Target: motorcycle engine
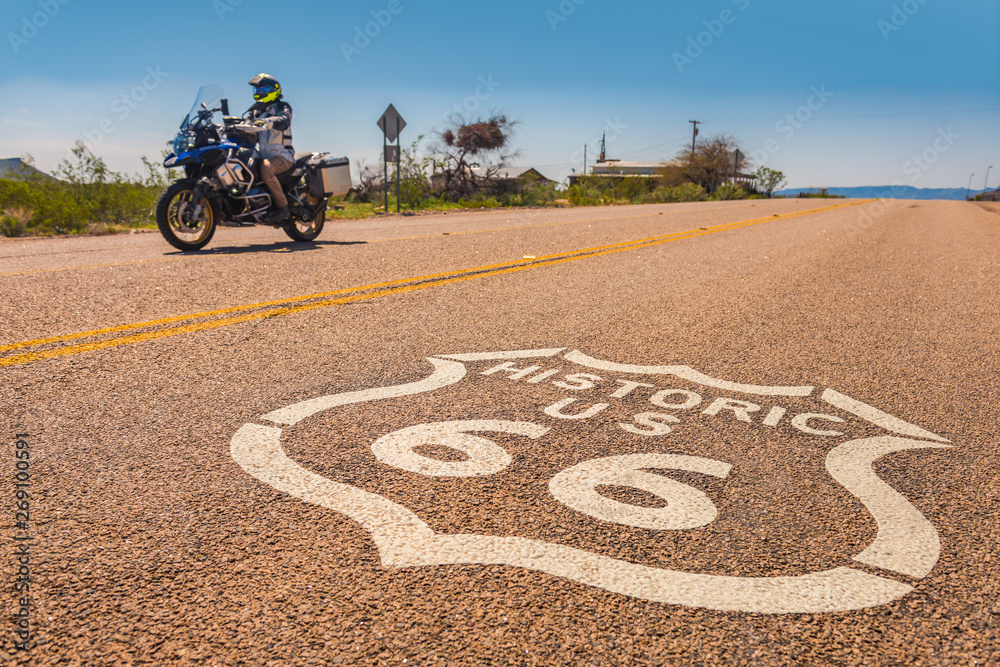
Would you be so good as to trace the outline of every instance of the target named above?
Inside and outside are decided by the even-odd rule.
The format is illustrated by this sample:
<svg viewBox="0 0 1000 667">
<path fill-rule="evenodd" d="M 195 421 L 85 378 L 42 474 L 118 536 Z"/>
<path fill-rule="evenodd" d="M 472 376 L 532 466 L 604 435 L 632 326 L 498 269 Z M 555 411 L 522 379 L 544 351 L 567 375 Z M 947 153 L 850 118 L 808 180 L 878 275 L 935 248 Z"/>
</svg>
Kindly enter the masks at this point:
<svg viewBox="0 0 1000 667">
<path fill-rule="evenodd" d="M 216 170 L 216 175 L 224 190 L 232 196 L 239 197 L 244 196 L 247 192 L 252 181 L 252 177 L 247 167 L 238 161 L 230 159 L 222 165 Z"/>
</svg>

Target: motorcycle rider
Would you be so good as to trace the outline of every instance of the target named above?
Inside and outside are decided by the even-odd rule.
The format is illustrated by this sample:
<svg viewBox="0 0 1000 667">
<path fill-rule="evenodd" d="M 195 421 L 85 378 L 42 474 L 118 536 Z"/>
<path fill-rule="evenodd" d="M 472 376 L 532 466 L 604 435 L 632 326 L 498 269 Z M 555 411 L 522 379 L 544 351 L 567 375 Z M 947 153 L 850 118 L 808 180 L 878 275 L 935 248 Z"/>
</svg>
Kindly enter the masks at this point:
<svg viewBox="0 0 1000 667">
<path fill-rule="evenodd" d="M 262 73 L 247 82 L 253 87 L 255 103 L 244 115 L 245 120 L 256 126 L 266 128 L 258 134 L 257 138 L 259 150 L 263 159 L 260 169 L 260 176 L 272 196 L 275 209 L 268 214 L 267 220 L 271 223 L 278 223 L 289 217 L 289 211 L 287 198 L 276 176 L 294 167 L 294 152 L 291 133 L 292 107 L 284 101 L 280 84 L 272 75 Z"/>
</svg>

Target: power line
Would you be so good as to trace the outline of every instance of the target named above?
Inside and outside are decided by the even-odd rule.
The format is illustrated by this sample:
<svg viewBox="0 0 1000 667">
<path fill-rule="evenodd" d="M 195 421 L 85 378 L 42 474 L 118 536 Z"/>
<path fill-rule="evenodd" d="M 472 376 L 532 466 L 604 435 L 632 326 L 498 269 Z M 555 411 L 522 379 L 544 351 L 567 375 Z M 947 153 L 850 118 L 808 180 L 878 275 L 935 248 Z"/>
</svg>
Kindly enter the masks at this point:
<svg viewBox="0 0 1000 667">
<path fill-rule="evenodd" d="M 676 139 L 672 141 L 643 148 L 618 154 L 624 157 L 660 148 L 675 145 L 685 142 L 687 140 L 682 138 L 683 139 Z"/>
<path fill-rule="evenodd" d="M 680 139 L 675 139 L 669 142 L 654 145 L 643 148 L 617 154 L 624 157 L 668 146 L 677 145 L 687 140 L 682 138 Z M 562 163 L 545 165 L 536 165 L 536 168 L 553 168 L 569 166 L 572 166 L 576 163 L 570 162 L 566 162 Z"/>
</svg>

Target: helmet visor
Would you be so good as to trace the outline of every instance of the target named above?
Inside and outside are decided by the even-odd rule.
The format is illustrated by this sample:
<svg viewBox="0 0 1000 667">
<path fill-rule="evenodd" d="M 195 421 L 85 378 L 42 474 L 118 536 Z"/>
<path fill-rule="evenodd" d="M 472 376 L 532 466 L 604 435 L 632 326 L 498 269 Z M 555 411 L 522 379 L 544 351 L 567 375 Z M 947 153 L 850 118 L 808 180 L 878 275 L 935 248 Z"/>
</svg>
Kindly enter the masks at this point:
<svg viewBox="0 0 1000 667">
<path fill-rule="evenodd" d="M 254 92 L 255 96 L 260 97 L 264 97 L 276 91 L 277 87 L 272 84 L 266 85 L 254 86 Z"/>
</svg>

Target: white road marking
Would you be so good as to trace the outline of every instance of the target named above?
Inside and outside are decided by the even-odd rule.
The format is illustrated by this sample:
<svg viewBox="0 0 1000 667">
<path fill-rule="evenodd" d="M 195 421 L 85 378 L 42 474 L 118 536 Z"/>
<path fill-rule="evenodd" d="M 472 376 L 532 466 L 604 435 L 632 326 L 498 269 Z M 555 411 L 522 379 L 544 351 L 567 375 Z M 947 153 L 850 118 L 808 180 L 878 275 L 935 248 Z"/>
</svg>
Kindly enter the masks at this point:
<svg viewBox="0 0 1000 667">
<path fill-rule="evenodd" d="M 394 550 L 397 543 L 432 539 L 435 533 L 411 511 L 379 495 L 370 493 L 356 487 L 332 481 L 306 470 L 288 458 L 280 446 L 281 429 L 246 423 L 231 440 L 231 455 L 248 474 L 280 491 L 314 504 L 332 509 L 349 517 L 363 526 L 372 536 L 379 549 Z"/>
<path fill-rule="evenodd" d="M 940 541 L 936 529 L 908 500 L 879 478 L 872 469 L 872 463 L 890 453 L 908 450 L 930 448 L 945 449 L 951 446 L 890 436 L 852 440 L 833 449 L 826 458 L 826 466 L 831 476 L 861 501 L 874 518 L 878 526 L 878 533 L 872 544 L 854 559 L 865 564 L 897 572 L 922 579 L 933 569 L 940 555 Z"/>
<path fill-rule="evenodd" d="M 720 610 L 770 614 L 843 612 L 882 605 L 913 592 L 909 585 L 844 567 L 798 576 L 748 578 L 688 573 L 635 564 L 561 545 L 517 537 L 437 534 L 411 511 L 379 495 L 323 478 L 292 462 L 282 450 L 280 429 L 248 423 L 233 436 L 230 454 L 247 473 L 276 489 L 343 514 L 361 524 L 371 535 L 386 568 L 458 564 L 496 564 L 528 568 L 625 595 L 660 602 Z M 554 493 L 604 516 L 600 518 L 688 528 L 710 522 L 719 510 L 700 491 L 643 471 L 664 466 L 664 456 L 699 461 L 700 471 L 724 477 L 730 464 L 678 455 L 640 454 L 599 461 L 618 461 L 617 465 L 587 462 L 557 475 Z M 934 527 L 902 496 L 875 475 L 871 464 L 885 454 L 912 449 L 950 447 L 930 442 L 885 436 L 848 442 L 832 450 L 825 461 L 830 474 L 865 505 L 879 526 L 875 541 L 855 559 L 859 562 L 915 577 L 927 576 L 940 556 L 940 541 Z M 521 359 L 557 356 L 566 349 L 559 349 L 456 355 L 428 359 L 435 369 L 431 376 L 415 383 L 321 397 L 270 413 L 263 418 L 290 426 L 323 410 L 351 404 L 417 395 L 458 383 L 468 374 L 462 361 Z M 382 439 L 392 460 L 422 444 L 441 444 L 465 451 L 482 469 L 464 471 L 488 475 L 487 469 L 502 468 L 508 454 L 492 441 L 465 433 L 501 425 L 527 437 L 540 437 L 549 429 L 524 422 L 470 421 L 439 424 L 433 443 L 417 428 L 403 429 Z M 589 368 L 624 373 L 673 375 L 711 387 L 767 396 L 810 396 L 814 387 L 770 387 L 730 383 L 705 376 L 685 366 L 631 366 L 596 360 L 576 351 L 564 355 L 567 360 Z M 832 390 L 824 391 L 824 401 L 895 433 L 948 442 L 936 435 Z M 653 520 L 649 509 L 595 501 L 595 487 L 607 482 L 643 489 L 666 498 L 674 515 Z M 697 394 L 666 390 L 656 395 L 663 407 L 680 408 L 701 402 Z M 657 428 L 667 433 L 676 416 L 645 412 L 637 422 L 652 428 L 641 435 L 656 435 Z M 784 417 L 785 408 L 772 408 L 764 424 L 774 426 Z M 549 407 L 559 419 L 568 418 L 560 410 L 572 402 L 572 398 Z M 685 405 L 667 404 L 663 399 L 678 394 L 687 398 Z M 648 385 L 619 380 L 623 392 Z M 809 414 L 796 418 L 805 427 L 809 419 L 828 416 Z M 608 404 L 596 404 L 579 418 L 605 408 Z M 439 470 L 423 468 L 421 474 L 445 474 Z M 646 456 L 661 466 L 642 466 Z"/>
<path fill-rule="evenodd" d="M 273 487 L 308 502 L 345 514 L 370 532 L 385 567 L 411 567 L 455 564 L 507 565 L 540 571 L 620 594 L 658 602 L 727 611 L 773 614 L 841 612 L 883 605 L 913 592 L 911 586 L 844 567 L 796 577 L 748 578 L 686 573 L 630 563 L 568 547 L 519 537 L 507 538 L 473 535 L 439 535 L 407 509 L 377 495 L 318 476 L 287 458 L 280 446 L 281 430 L 247 423 L 235 435 L 231 444 L 231 455 L 248 474 Z"/>
<path fill-rule="evenodd" d="M 718 416 L 722 410 L 731 411 L 738 420 L 748 423 L 753 423 L 749 412 L 757 412 L 761 410 L 761 406 L 745 401 L 723 397 L 715 400 L 707 409 L 703 411 L 703 415 Z"/>
<path fill-rule="evenodd" d="M 506 372 L 513 373 L 507 377 L 513 381 L 519 380 L 532 374 L 543 368 L 539 366 L 532 366 L 522 369 L 515 368 L 513 362 L 507 362 L 500 365 L 482 372 L 481 375 L 488 376 L 500 372 Z"/>
<path fill-rule="evenodd" d="M 280 424 L 293 425 L 306 418 L 324 410 L 340 406 L 399 397 L 429 392 L 461 381 L 466 376 L 466 367 L 461 363 L 431 358 L 427 360 L 434 365 L 436 371 L 429 377 L 420 381 L 399 386 L 373 389 L 321 397 L 305 401 L 264 415 L 263 419 Z"/>
<path fill-rule="evenodd" d="M 595 385 L 595 383 L 602 382 L 604 378 L 590 374 L 581 373 L 577 374 L 566 375 L 565 381 L 558 381 L 552 382 L 553 386 L 573 391 L 582 391 L 592 389 Z"/>
<path fill-rule="evenodd" d="M 845 435 L 841 432 L 835 431 L 825 431 L 812 428 L 809 424 L 809 420 L 814 419 L 824 420 L 839 423 L 844 423 L 844 420 L 835 416 L 812 413 L 805 413 L 796 416 L 791 421 L 792 425 L 798 430 L 805 433 L 818 436 L 831 437 Z"/>
<path fill-rule="evenodd" d="M 917 426 L 895 417 L 862 402 L 840 393 L 832 389 L 826 389 L 822 395 L 823 400 L 839 408 L 862 418 L 878 426 L 899 434 L 912 437 L 929 439 L 948 443 L 950 441 Z"/>
<path fill-rule="evenodd" d="M 701 396 L 693 392 L 677 389 L 667 389 L 659 392 L 650 397 L 649 400 L 655 406 L 669 409 L 688 410 L 698 406 L 703 400 Z M 676 395 L 687 397 L 683 403 L 666 403 L 665 398 Z"/>
<path fill-rule="evenodd" d="M 787 412 L 787 409 L 783 407 L 778 406 L 771 409 L 763 421 L 763 425 L 773 427 L 777 427 L 781 420 Z"/>
<path fill-rule="evenodd" d="M 556 475 L 549 483 L 549 490 L 556 499 L 572 509 L 603 521 L 653 530 L 682 530 L 702 527 L 714 521 L 718 514 L 717 508 L 703 491 L 643 469 L 683 470 L 726 478 L 732 466 L 722 462 L 696 457 L 666 454 L 637 454 L 610 457 L 582 462 Z M 600 486 L 622 486 L 643 490 L 667 501 L 667 507 L 651 508 L 622 503 L 600 495 L 596 489 Z"/>
<path fill-rule="evenodd" d="M 610 404 L 604 403 L 597 403 L 592 405 L 586 411 L 571 415 L 563 413 L 562 410 L 577 401 L 578 399 L 570 397 L 562 400 L 544 409 L 544 413 L 551 417 L 566 420 L 585 420 L 594 416 L 610 406 Z"/>
<path fill-rule="evenodd" d="M 529 379 L 526 383 L 533 384 L 539 384 L 543 382 L 543 381 L 560 373 L 562 369 L 552 369 Z"/>
<path fill-rule="evenodd" d="M 657 437 L 669 434 L 673 430 L 667 423 L 680 423 L 680 419 L 675 416 L 656 412 L 637 413 L 633 418 L 634 422 L 646 428 L 641 428 L 633 424 L 620 422 L 619 427 L 630 433 L 647 437 Z"/>
<path fill-rule="evenodd" d="M 445 422 L 418 425 L 396 431 L 380 438 L 371 447 L 376 458 L 387 465 L 425 476 L 463 477 L 486 476 L 500 472 L 512 462 L 512 458 L 508 452 L 489 439 L 470 435 L 468 431 L 488 431 L 522 435 L 535 440 L 549 432 L 549 428 L 526 422 L 477 420 Z M 460 462 L 447 462 L 423 456 L 414 451 L 417 446 L 440 445 L 465 453 L 470 459 Z"/>
<path fill-rule="evenodd" d="M 627 396 L 635 390 L 641 387 L 644 388 L 655 388 L 655 386 L 647 383 L 642 383 L 626 380 L 619 380 L 616 381 L 623 386 L 609 396 L 612 398 L 623 398 Z"/>
<path fill-rule="evenodd" d="M 572 351 L 563 356 L 567 360 L 594 369 L 620 373 L 655 375 L 673 375 L 702 385 L 733 392 L 772 396 L 789 396 L 802 397 L 811 395 L 815 387 L 811 386 L 790 387 L 749 385 L 729 382 L 712 378 L 686 366 L 639 366 L 598 360 L 578 351 Z"/>
<path fill-rule="evenodd" d="M 552 349 L 531 350 L 498 352 L 476 353 L 449 355 L 435 355 L 439 358 L 447 359 L 466 362 L 472 362 L 490 360 L 510 360 L 532 358 L 548 358 L 556 356 L 567 348 Z"/>
</svg>

